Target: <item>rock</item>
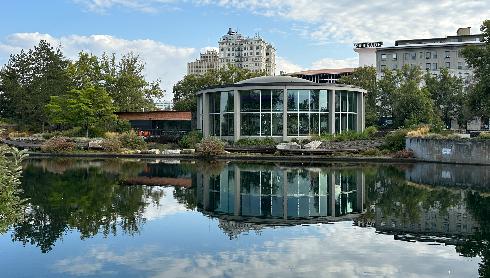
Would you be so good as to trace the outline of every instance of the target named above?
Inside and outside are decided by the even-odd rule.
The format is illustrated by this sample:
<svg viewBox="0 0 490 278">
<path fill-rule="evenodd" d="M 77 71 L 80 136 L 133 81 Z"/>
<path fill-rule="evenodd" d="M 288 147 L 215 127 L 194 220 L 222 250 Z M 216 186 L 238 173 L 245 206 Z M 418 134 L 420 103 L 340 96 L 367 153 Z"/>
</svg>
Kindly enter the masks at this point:
<svg viewBox="0 0 490 278">
<path fill-rule="evenodd" d="M 88 149 L 102 149 L 103 141 L 102 139 L 98 139 L 96 140 L 92 140 L 88 142 Z"/>
<path fill-rule="evenodd" d="M 300 149 L 301 147 L 298 143 L 294 142 L 290 142 L 286 143 L 281 143 L 276 146 L 277 149 L 280 150 L 285 150 Z"/>
<path fill-rule="evenodd" d="M 148 149 L 150 150 L 145 150 L 140 153 L 147 154 L 153 154 L 157 155 L 160 154 L 160 150 L 158 149 Z"/>
<path fill-rule="evenodd" d="M 180 154 L 181 152 L 181 150 L 179 149 L 175 150 L 166 150 L 165 149 L 164 154 Z"/>
<path fill-rule="evenodd" d="M 322 142 L 320 141 L 312 141 L 308 143 L 309 144 L 304 145 L 304 149 L 308 149 L 312 150 L 317 149 L 322 145 Z"/>
<path fill-rule="evenodd" d="M 183 154 L 193 154 L 195 153 L 195 149 L 182 149 L 180 153 Z"/>
</svg>

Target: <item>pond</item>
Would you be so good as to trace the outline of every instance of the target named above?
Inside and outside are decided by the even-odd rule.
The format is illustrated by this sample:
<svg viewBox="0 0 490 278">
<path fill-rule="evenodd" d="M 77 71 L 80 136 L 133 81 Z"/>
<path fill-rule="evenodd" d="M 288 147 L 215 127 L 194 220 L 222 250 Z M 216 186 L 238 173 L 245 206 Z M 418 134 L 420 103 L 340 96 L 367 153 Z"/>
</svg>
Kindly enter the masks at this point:
<svg viewBox="0 0 490 278">
<path fill-rule="evenodd" d="M 223 162 L 210 163 L 186 161 L 95 159 L 29 159 L 24 166 L 21 197 L 27 200 L 23 220 L 8 224 L 8 228 L 0 237 L 0 267 L 3 277 L 351 277 L 487 277 L 490 273 L 490 167 L 431 164 L 388 165 L 376 164 L 266 164 Z"/>
</svg>

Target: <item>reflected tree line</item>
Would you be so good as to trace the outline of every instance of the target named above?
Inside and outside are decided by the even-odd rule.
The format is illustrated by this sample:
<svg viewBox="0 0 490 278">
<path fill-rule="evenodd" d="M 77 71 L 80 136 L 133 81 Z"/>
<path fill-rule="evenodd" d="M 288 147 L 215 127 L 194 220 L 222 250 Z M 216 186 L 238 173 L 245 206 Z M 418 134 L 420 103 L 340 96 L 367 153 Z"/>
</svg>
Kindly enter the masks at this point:
<svg viewBox="0 0 490 278">
<path fill-rule="evenodd" d="M 99 234 L 105 236 L 121 234 L 133 235 L 138 234 L 145 223 L 144 211 L 150 203 L 158 204 L 164 192 L 154 187 L 139 185 L 125 185 L 124 180 L 136 176 L 159 176 L 182 177 L 192 179 L 192 187 L 174 187 L 173 197 L 189 209 L 195 210 L 199 204 L 196 174 L 205 172 L 215 179 L 229 166 L 224 163 L 213 164 L 201 163 L 168 164 L 118 160 L 78 160 L 50 160 L 31 160 L 24 168 L 20 191 L 15 191 L 15 199 L 7 201 L 4 194 L 0 196 L 0 233 L 4 233 L 10 228 L 13 240 L 38 246 L 42 252 L 49 252 L 66 233 L 72 230 L 78 231 L 82 240 Z M 380 215 L 385 220 L 394 219 L 402 226 L 401 231 L 410 232 L 404 228 L 421 223 L 425 213 L 432 212 L 443 218 L 456 208 L 464 207 L 476 224 L 476 229 L 457 242 L 456 249 L 461 255 L 471 257 L 480 256 L 482 260 L 479 271 L 482 278 L 490 275 L 489 253 L 490 227 L 490 196 L 486 193 L 467 190 L 416 184 L 405 180 L 405 168 L 398 166 L 377 166 L 358 169 L 349 168 L 342 170 L 342 178 L 350 184 L 356 183 L 355 174 L 362 170 L 365 184 L 364 213 L 354 222 L 360 226 L 374 226 L 378 229 Z M 308 174 L 303 168 L 295 178 L 309 180 L 311 193 L 314 197 L 319 194 L 317 170 Z M 243 192 L 254 192 L 254 187 L 269 181 L 261 180 L 263 175 L 255 176 L 251 174 L 243 177 Z M 261 165 L 262 171 L 277 171 L 282 168 Z M 271 194 L 282 189 L 276 187 L 281 186 L 271 182 Z M 247 171 L 258 166 L 248 164 L 240 166 Z M 293 177 L 286 174 L 284 178 L 289 179 Z"/>
</svg>

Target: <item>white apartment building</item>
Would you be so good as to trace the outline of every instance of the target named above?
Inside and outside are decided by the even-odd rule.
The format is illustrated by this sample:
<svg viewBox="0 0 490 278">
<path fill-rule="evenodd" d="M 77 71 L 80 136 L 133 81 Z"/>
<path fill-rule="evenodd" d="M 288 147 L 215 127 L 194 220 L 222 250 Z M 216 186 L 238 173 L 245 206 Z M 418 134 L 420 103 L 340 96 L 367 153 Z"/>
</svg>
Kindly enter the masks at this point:
<svg viewBox="0 0 490 278">
<path fill-rule="evenodd" d="M 253 71 L 265 71 L 269 76 L 274 75 L 275 71 L 275 48 L 269 43 L 263 40 L 258 34 L 253 37 L 246 37 L 231 29 L 219 40 L 219 66 L 220 68 L 232 65 L 240 68 L 244 68 Z"/>
<path fill-rule="evenodd" d="M 212 70 L 217 70 L 219 67 L 219 63 L 218 52 L 215 50 L 209 50 L 204 53 L 200 53 L 200 58 L 192 62 L 189 62 L 187 66 L 187 74 L 189 75 L 193 74 L 198 75 L 202 75 L 206 73 L 207 71 Z"/>
</svg>

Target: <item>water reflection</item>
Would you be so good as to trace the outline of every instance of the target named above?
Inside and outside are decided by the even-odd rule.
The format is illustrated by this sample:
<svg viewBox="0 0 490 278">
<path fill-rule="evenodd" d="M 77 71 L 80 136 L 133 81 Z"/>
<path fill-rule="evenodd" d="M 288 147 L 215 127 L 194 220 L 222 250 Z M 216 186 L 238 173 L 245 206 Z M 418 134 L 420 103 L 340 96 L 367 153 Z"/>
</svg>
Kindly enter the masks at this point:
<svg viewBox="0 0 490 278">
<path fill-rule="evenodd" d="M 265 261 L 273 255 L 270 251 L 235 248 L 234 243 L 242 243 L 255 232 L 254 242 L 264 238 L 265 247 L 289 248 L 286 252 L 295 252 L 299 246 L 309 246 L 310 253 L 321 258 L 325 251 L 315 247 L 327 245 L 345 251 L 345 244 L 363 243 L 352 250 L 351 255 L 375 256 L 382 260 L 385 253 L 370 249 L 390 245 L 395 256 L 402 245 L 406 253 L 414 252 L 413 263 L 417 262 L 417 247 L 425 254 L 441 250 L 424 243 L 452 245 L 452 252 L 465 256 L 481 258 L 479 272 L 481 277 L 489 276 L 490 200 L 489 188 L 481 185 L 474 179 L 462 178 L 466 170 L 446 165 L 442 168 L 423 164 L 394 166 L 326 165 L 297 166 L 282 164 L 263 164 L 171 162 L 167 161 L 41 159 L 29 161 L 25 166 L 22 198 L 29 199 L 26 218 L 12 226 L 10 235 L 14 241 L 35 246 L 42 252 L 55 252 L 63 247 L 63 240 L 74 241 L 68 237 L 69 232 L 79 233 L 82 242 L 100 236 L 109 242 L 117 237 L 134 240 L 136 253 L 167 261 L 166 268 L 179 261 L 188 268 L 196 269 L 186 256 L 195 256 L 207 261 L 217 269 L 221 263 L 237 264 L 236 258 L 245 261 L 253 259 L 248 254 L 259 256 Z M 116 254 L 130 251 L 109 249 L 105 246 L 97 246 L 89 258 L 81 257 L 90 262 L 98 254 L 112 254 L 108 263 L 124 263 Z M 210 228 L 199 219 L 204 215 L 215 223 L 220 235 L 227 238 L 226 242 L 201 233 Z M 449 171 L 456 184 L 438 185 L 439 172 Z M 231 244 L 233 250 L 214 254 L 213 247 L 203 244 L 209 241 L 213 245 Z M 147 237 L 162 244 L 140 251 L 140 240 Z M 377 275 L 400 275 L 390 264 L 389 269 L 371 271 Z M 472 168 L 473 173 L 482 177 L 488 174 L 486 167 Z M 143 232 L 156 218 L 156 233 Z M 304 231 L 304 236 L 288 238 L 283 233 Z M 70 268 L 72 261 L 63 259 L 56 263 L 61 267 Z M 193 241 L 188 250 L 181 250 L 187 241 Z M 312 273 L 322 273 L 311 266 L 305 267 Z M 459 260 L 445 251 L 446 256 L 455 262 Z M 277 237 L 283 234 L 283 238 L 267 238 L 267 232 Z M 425 169 L 433 169 L 435 174 L 432 178 Z M 292 253 L 287 256 L 293 261 L 298 255 Z M 283 255 L 271 263 L 278 264 Z M 335 222 L 335 225 L 315 225 Z M 165 241 L 166 236 L 176 240 Z M 63 273 L 75 275 L 71 270 Z M 152 268 L 161 269 L 156 263 Z M 222 276 L 227 273 L 224 265 Z M 408 271 L 406 266 L 398 266 Z"/>
</svg>

